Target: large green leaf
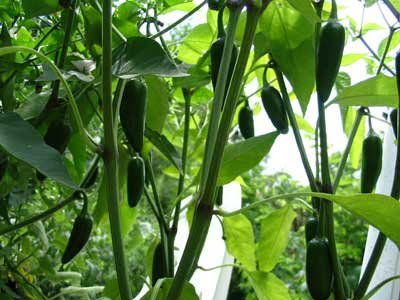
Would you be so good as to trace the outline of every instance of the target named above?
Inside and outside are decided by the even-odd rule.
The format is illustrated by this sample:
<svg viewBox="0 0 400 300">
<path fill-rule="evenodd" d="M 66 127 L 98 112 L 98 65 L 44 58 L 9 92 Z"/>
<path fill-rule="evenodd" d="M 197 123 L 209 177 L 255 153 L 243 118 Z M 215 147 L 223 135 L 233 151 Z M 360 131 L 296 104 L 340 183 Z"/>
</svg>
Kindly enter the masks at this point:
<svg viewBox="0 0 400 300">
<path fill-rule="evenodd" d="M 270 150 L 278 134 L 276 131 L 268 134 L 263 135 L 247 139 L 238 143 L 232 144 L 227 146 L 224 153 L 221 167 L 218 179 L 218 185 L 223 185 L 229 183 L 242 173 L 247 171 L 256 166 L 265 156 Z"/>
<path fill-rule="evenodd" d="M 25 13 L 26 18 L 31 18 L 43 15 L 48 15 L 62 9 L 62 6 L 59 4 L 59 0 L 44 0 L 40 1 L 26 0 L 22 0 L 22 3 L 23 9 Z"/>
<path fill-rule="evenodd" d="M 256 270 L 255 246 L 253 230 L 251 222 L 242 214 L 240 214 L 230 217 L 225 217 L 223 221 L 224 232 L 226 245 L 229 253 L 234 256 L 237 261 L 243 266 L 243 268 L 251 272 Z"/>
<path fill-rule="evenodd" d="M 114 75 L 125 79 L 129 79 L 141 75 L 156 75 L 162 77 L 180 77 L 188 75 L 183 72 L 169 59 L 167 55 L 158 43 L 151 38 L 141 37 L 132 37 L 127 40 L 127 42 L 118 47 L 113 53 L 113 63 L 112 70 Z"/>
<path fill-rule="evenodd" d="M 286 286 L 284 282 L 283 282 L 277 277 L 273 273 L 255 272 L 247 273 L 249 279 L 251 284 L 252 285 L 259 300 L 290 300 L 291 297 Z"/>
<path fill-rule="evenodd" d="M 269 4 L 267 9 L 261 19 L 261 27 L 265 36 L 269 41 L 270 49 L 274 58 L 278 63 L 281 69 L 290 82 L 298 98 L 303 112 L 305 112 L 314 87 L 315 73 L 314 24 L 293 8 L 285 1 L 274 0 Z"/>
<path fill-rule="evenodd" d="M 380 75 L 367 79 L 349 87 L 345 87 L 337 96 L 332 102 L 350 106 L 388 106 L 395 107 L 397 106 L 398 96 L 395 77 L 389 77 L 380 73 Z"/>
<path fill-rule="evenodd" d="M 400 223 L 396 221 L 400 213 L 400 203 L 395 199 L 386 195 L 376 194 L 357 194 L 346 196 L 342 196 L 317 193 L 311 193 L 315 196 L 333 201 L 349 211 L 354 215 L 361 218 L 381 231 L 395 243 L 400 247 Z"/>
<path fill-rule="evenodd" d="M 272 271 L 279 261 L 281 255 L 288 243 L 288 237 L 291 227 L 292 222 L 296 216 L 296 214 L 288 204 L 287 206 L 273 212 L 261 222 L 261 227 L 260 240 L 257 251 L 260 270 L 266 272 Z"/>
<path fill-rule="evenodd" d="M 313 23 L 321 21 L 320 20 L 320 19 L 317 15 L 310 1 L 306 0 L 288 0 L 291 6 L 304 15 L 309 21 Z"/>
<path fill-rule="evenodd" d="M 74 189 L 78 189 L 77 185 L 72 181 L 64 165 L 62 157 L 56 150 L 44 143 L 43 139 L 40 135 L 29 123 L 25 121 L 16 113 L 5 113 L 0 115 L 0 145 L 9 153 L 19 159 L 27 163 L 48 177 L 64 185 Z"/>
</svg>

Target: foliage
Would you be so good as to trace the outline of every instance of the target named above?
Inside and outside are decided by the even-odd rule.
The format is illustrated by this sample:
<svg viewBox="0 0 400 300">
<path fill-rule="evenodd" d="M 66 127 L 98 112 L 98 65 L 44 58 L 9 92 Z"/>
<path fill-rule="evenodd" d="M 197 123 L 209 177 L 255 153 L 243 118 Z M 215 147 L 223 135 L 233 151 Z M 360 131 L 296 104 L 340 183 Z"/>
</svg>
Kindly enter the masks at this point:
<svg viewBox="0 0 400 300">
<path fill-rule="evenodd" d="M 368 43 L 369 33 L 382 31 L 381 25 L 356 20 L 344 14 L 344 7 L 339 6 L 339 20 L 345 27 L 348 37 L 345 48 L 348 52 L 353 40 L 361 41 L 367 53 L 346 53 L 341 60 L 341 72 L 329 74 L 330 86 L 336 76 L 335 93 L 324 106 L 318 98 L 319 127 L 315 128 L 305 117 L 316 105 L 313 96 L 317 70 L 324 69 L 316 58 L 320 29 L 329 18 L 336 18 L 336 2 L 246 0 L 239 3 L 227 0 L 224 11 L 207 10 L 205 21 L 186 22 L 194 14 L 202 15 L 204 5 L 216 8 L 209 0 L 197 5 L 192 1 L 176 0 L 137 1 L 87 0 L 1 1 L 0 16 L 0 298 L 9 299 L 130 299 L 147 283 L 151 289 L 143 299 L 198 299 L 193 286 L 188 282 L 197 264 L 211 219 L 215 214 L 222 216 L 227 249 L 237 259 L 229 296 L 250 299 L 309 299 L 305 277 L 306 244 L 304 238 L 304 222 L 311 214 L 319 219 L 319 233 L 327 236 L 336 282 L 348 282 L 357 300 L 364 295 L 369 279 L 358 281 L 367 221 L 382 231 L 377 249 L 383 248 L 386 236 L 400 245 L 400 229 L 390 221 L 398 218 L 400 189 L 397 170 L 391 196 L 368 194 L 359 195 L 359 164 L 365 129 L 363 117 L 368 116 L 370 129 L 374 110 L 367 107 L 398 107 L 400 86 L 394 75 L 400 72 L 399 58 L 393 60 L 399 41 L 397 27 L 391 25 L 375 51 Z M 281 121 L 285 124 L 287 115 L 297 148 L 290 149 L 291 154 L 300 154 L 309 186 L 296 182 L 291 175 L 283 172 L 266 175 L 271 151 L 281 135 L 276 130 L 244 139 L 238 132 L 239 111 L 250 104 L 248 120 L 258 120 L 261 104 L 260 93 L 268 82 L 279 95 Z M 69 263 L 62 266 L 61 259 L 75 219 L 86 207 L 79 195 L 88 195 L 88 210 L 95 221 L 87 246 Z M 325 115 L 333 114 L 331 106 L 340 107 L 343 131 L 349 139 L 345 152 L 328 153 Z M 182 198 L 194 197 L 188 213 L 192 228 L 177 274 L 174 244 Z M 216 188 L 235 180 L 240 182 L 243 190 L 243 210 L 226 213 L 214 205 Z M 127 202 L 128 162 L 139 155 L 145 164 L 144 193 L 132 209 Z M 146 105 L 141 106 L 139 131 L 122 130 L 119 114 L 130 121 L 137 104 L 125 88 L 132 79 L 141 84 Z M 153 256 L 157 245 L 161 245 L 161 279 L 151 286 Z M 217 37 L 218 25 L 226 30 L 223 51 L 211 60 L 210 48 Z M 360 82 L 354 84 L 348 66 L 356 67 L 362 61 L 365 67 Z M 317 169 L 312 171 L 304 144 L 317 148 Z M 220 66 L 212 84 L 210 63 L 217 58 Z M 64 124 L 68 131 L 49 134 L 54 123 Z M 344 287 L 335 285 L 332 291 L 338 299 L 343 299 Z M 232 51 L 237 46 L 240 52 L 230 75 Z M 397 2 L 383 1 L 398 19 Z M 322 199 L 320 207 L 312 206 L 310 191 Z M 182 13 L 183 17 L 170 25 L 171 14 Z M 367 1 L 365 9 L 374 9 L 376 1 Z M 135 146 L 127 133 L 140 141 L 140 146 Z M 339 275 L 340 263 L 346 276 Z M 294 103 L 300 107 L 294 114 Z M 381 256 L 378 249 L 373 257 Z"/>
</svg>

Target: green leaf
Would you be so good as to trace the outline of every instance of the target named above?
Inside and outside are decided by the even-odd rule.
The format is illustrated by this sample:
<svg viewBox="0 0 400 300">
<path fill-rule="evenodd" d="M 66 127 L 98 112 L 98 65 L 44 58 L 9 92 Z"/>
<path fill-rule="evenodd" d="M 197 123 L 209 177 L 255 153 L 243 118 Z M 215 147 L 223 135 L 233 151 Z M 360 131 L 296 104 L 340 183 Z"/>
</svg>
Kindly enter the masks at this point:
<svg viewBox="0 0 400 300">
<path fill-rule="evenodd" d="M 62 6 L 60 5 L 58 0 L 46 0 L 38 1 L 26 0 L 22 0 L 22 6 L 25 13 L 26 18 L 31 18 L 44 15 L 48 15 L 58 11 L 62 9 Z"/>
<path fill-rule="evenodd" d="M 169 141 L 165 136 L 149 128 L 146 128 L 145 133 L 145 135 L 156 148 L 173 164 L 180 173 L 182 173 L 182 163 L 180 155 L 174 146 Z"/>
<path fill-rule="evenodd" d="M 150 289 L 143 297 L 142 300 L 166 300 L 168 297 L 168 293 L 172 285 L 173 279 L 174 278 L 164 278 L 164 279 L 157 281 L 157 283 L 154 288 Z M 195 289 L 192 284 L 188 283 L 190 282 L 185 281 L 184 285 L 182 290 L 180 299 L 189 300 L 198 300 L 199 298 L 196 293 Z"/>
<path fill-rule="evenodd" d="M 140 75 L 156 75 L 162 77 L 180 77 L 188 75 L 183 72 L 176 66 L 174 62 L 169 59 L 167 55 L 158 43 L 152 39 L 144 37 L 133 37 L 128 39 L 126 43 L 123 44 L 113 51 L 113 62 L 112 71 L 115 76 L 126 79 L 130 79 Z"/>
<path fill-rule="evenodd" d="M 389 77 L 380 73 L 380 75 L 367 79 L 349 87 L 344 88 L 331 103 L 336 103 L 348 106 L 388 106 L 395 107 L 397 106 L 398 96 L 395 77 Z"/>
<path fill-rule="evenodd" d="M 18 108 L 14 110 L 17 113 L 25 120 L 30 120 L 38 116 L 42 112 L 46 105 L 49 99 L 51 91 L 46 91 L 39 94 L 34 93 L 34 94 L 29 95 L 28 99 L 21 104 Z"/>
<path fill-rule="evenodd" d="M 168 87 L 166 82 L 163 78 L 159 78 L 155 76 L 146 76 L 145 81 L 147 85 L 148 91 L 148 102 L 146 114 L 146 126 L 155 131 L 161 133 L 169 111 L 169 102 L 168 100 L 169 96 L 169 92 Z"/>
<path fill-rule="evenodd" d="M 89 49 L 92 56 L 97 57 L 102 54 L 102 39 L 101 41 L 102 33 L 102 23 L 101 14 L 97 10 L 90 6 L 83 6 L 82 11 L 83 18 L 84 20 L 86 45 Z"/>
<path fill-rule="evenodd" d="M 189 34 L 185 37 L 183 41 L 178 48 L 178 59 L 188 64 L 196 64 L 198 59 L 209 49 L 213 38 L 212 28 L 207 24 L 201 24 L 191 29 Z"/>
<path fill-rule="evenodd" d="M 361 122 L 358 129 L 353 141 L 353 143 L 350 152 L 350 160 L 351 164 L 354 169 L 358 169 L 360 160 L 361 158 L 362 144 L 364 139 L 365 127 L 365 123 Z M 350 133 L 357 113 L 355 109 L 351 107 L 347 110 L 345 125 L 345 132 L 348 137 Z"/>
<path fill-rule="evenodd" d="M 341 66 L 348 66 L 353 64 L 359 60 L 367 56 L 367 54 L 363 53 L 353 53 L 345 55 L 344 55 L 341 62 Z"/>
<path fill-rule="evenodd" d="M 295 114 L 296 120 L 298 124 L 300 130 L 301 130 L 307 133 L 314 135 L 315 133 L 315 131 L 312 125 L 308 122 L 302 116 Z"/>
<path fill-rule="evenodd" d="M 8 113 L 0 114 L 0 145 L 9 153 L 19 159 L 27 163 L 48 177 L 49 177 L 62 184 L 75 190 L 78 189 L 77 185 L 71 179 L 66 169 L 61 156 L 56 150 L 44 143 L 43 139 L 37 131 L 28 123 L 21 118 L 17 113 Z"/>
<path fill-rule="evenodd" d="M 304 17 L 306 17 L 309 21 L 313 23 L 321 21 L 320 20 L 320 19 L 317 15 L 310 1 L 306 0 L 288 0 L 291 6 L 301 13 L 302 13 Z"/>
<path fill-rule="evenodd" d="M 399 31 L 395 31 L 393 35 L 389 45 L 388 52 L 392 50 L 397 48 L 400 42 L 400 33 Z M 386 45 L 388 41 L 388 37 L 385 37 L 381 42 L 379 45 L 378 52 L 379 56 L 383 56 L 384 51 L 386 47 Z"/>
<path fill-rule="evenodd" d="M 225 149 L 218 179 L 218 185 L 223 185 L 228 183 L 235 179 L 238 176 L 256 166 L 269 152 L 278 134 L 276 131 L 271 133 L 254 137 L 234 144 L 228 145 Z"/>
<path fill-rule="evenodd" d="M 272 271 L 278 262 L 282 253 L 287 246 L 288 242 L 288 237 L 291 227 L 291 225 L 296 216 L 296 214 L 290 206 L 286 204 L 286 206 L 273 212 L 261 222 L 261 227 L 260 240 L 257 251 L 260 270 L 266 272 Z"/>
<path fill-rule="evenodd" d="M 230 217 L 225 217 L 223 220 L 224 233 L 226 240 L 225 240 L 227 248 L 229 253 L 234 256 L 237 261 L 247 270 L 251 272 L 256 270 L 255 247 L 253 230 L 251 222 L 242 214 L 240 214 Z"/>
<path fill-rule="evenodd" d="M 275 0 L 270 3 L 267 8 L 261 19 L 261 27 L 265 36 L 269 39 L 270 49 L 275 60 L 292 85 L 293 89 L 299 100 L 303 113 L 305 113 L 311 95 L 314 87 L 315 75 L 314 25 L 307 20 L 304 16 L 290 6 L 284 1 Z"/>
<path fill-rule="evenodd" d="M 318 193 L 311 193 L 315 196 L 333 201 L 349 211 L 354 215 L 362 219 L 375 227 L 382 232 L 395 243 L 400 248 L 400 223 L 395 221 L 400 214 L 400 203 L 395 198 L 380 194 L 357 194 L 346 196 L 342 196 Z"/>
<path fill-rule="evenodd" d="M 283 282 L 277 277 L 273 273 L 255 272 L 247 273 L 250 282 L 254 289 L 258 299 L 261 300 L 287 300 L 291 299 L 291 297 L 286 286 L 284 282 Z"/>
</svg>

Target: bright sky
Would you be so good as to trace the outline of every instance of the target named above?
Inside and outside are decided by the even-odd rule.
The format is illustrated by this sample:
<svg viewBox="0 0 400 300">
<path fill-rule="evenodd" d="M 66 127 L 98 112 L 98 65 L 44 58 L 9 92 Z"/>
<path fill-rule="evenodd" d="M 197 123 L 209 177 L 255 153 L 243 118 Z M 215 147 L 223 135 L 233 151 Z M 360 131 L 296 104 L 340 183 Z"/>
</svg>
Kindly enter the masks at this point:
<svg viewBox="0 0 400 300">
<path fill-rule="evenodd" d="M 279 136 L 276 141 L 270 153 L 266 169 L 267 174 L 272 174 L 278 171 L 284 171 L 289 173 L 297 180 L 304 184 L 308 183 L 295 142 L 292 132 L 288 134 Z M 341 122 L 338 105 L 329 107 L 326 113 L 329 149 L 331 153 L 338 151 L 343 151 L 346 145 L 347 139 L 342 130 Z M 377 4 L 365 10 L 364 23 L 375 23 L 380 25 L 385 29 L 369 33 L 365 37 L 370 45 L 375 51 L 383 37 L 387 36 L 387 27 Z M 348 15 L 360 24 L 362 15 L 362 5 L 361 1 L 353 0 L 336 0 L 339 7 L 339 18 L 345 19 Z M 360 61 L 348 67 L 341 68 L 341 71 L 345 71 L 350 74 L 353 84 L 370 77 L 366 73 L 366 64 Z M 256 135 L 267 133 L 275 130 L 263 109 L 255 118 L 255 129 Z M 314 126 L 318 116 L 317 111 L 316 99 L 313 95 L 305 118 L 310 124 Z M 354 53 L 368 53 L 367 49 L 359 41 L 351 42 L 349 38 L 345 50 L 345 54 Z M 187 21 L 194 25 L 206 22 L 207 5 L 205 6 Z M 304 139 L 311 166 L 315 168 L 315 156 L 313 148 L 313 141 Z M 161 16 L 161 20 L 168 24 L 173 20 L 185 14 L 178 11 L 178 13 L 170 14 L 165 16 Z M 384 4 L 379 5 L 391 25 L 396 21 Z M 378 121 L 373 121 L 374 129 L 384 132 L 388 126 Z M 370 111 L 380 118 L 385 109 L 374 108 Z M 293 101 L 295 113 L 301 114 L 300 107 Z M 261 100 L 256 96 L 251 99 L 250 105 L 253 105 Z M 247 94 L 249 94 L 257 88 L 250 88 Z M 195 0 L 196 5 L 200 3 L 204 0 Z M 335 97 L 334 90 L 331 95 L 331 99 Z"/>
</svg>

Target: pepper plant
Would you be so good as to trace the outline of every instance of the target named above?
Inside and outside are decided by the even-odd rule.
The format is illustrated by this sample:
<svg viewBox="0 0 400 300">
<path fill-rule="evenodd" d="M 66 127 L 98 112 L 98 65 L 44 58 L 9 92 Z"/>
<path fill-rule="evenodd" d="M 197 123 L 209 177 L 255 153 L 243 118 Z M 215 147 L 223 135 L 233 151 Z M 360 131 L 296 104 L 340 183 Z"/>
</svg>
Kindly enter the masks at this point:
<svg viewBox="0 0 400 300">
<path fill-rule="evenodd" d="M 306 224 L 306 284 L 313 299 L 361 299 L 365 296 L 387 238 L 400 245 L 400 225 L 395 221 L 399 214 L 400 173 L 400 153 L 397 149 L 391 196 L 373 194 L 381 168 L 382 143 L 380 137 L 374 133 L 371 118 L 380 119 L 372 114 L 369 107 L 378 106 L 399 107 L 400 56 L 394 54 L 398 24 L 390 25 L 389 34 L 376 54 L 362 34 L 364 23 L 358 33 L 352 19 L 348 27 L 335 1 L 233 0 L 206 0 L 197 5 L 190 1 L 172 0 L 142 1 L 82 0 L 4 1 L 0 6 L 0 101 L 0 180 L 1 214 L 0 243 L 5 274 L 0 280 L 0 295 L 13 299 L 54 299 L 70 294 L 88 295 L 99 292 L 111 299 L 132 299 L 138 288 L 133 289 L 129 240 L 144 206 L 150 210 L 157 224 L 157 238 L 148 250 L 147 275 L 140 279 L 150 287 L 143 299 L 198 299 L 190 280 L 196 270 L 213 216 L 221 218 L 227 247 L 248 279 L 259 299 L 291 299 L 287 286 L 273 272 L 288 242 L 288 235 L 296 215 L 292 202 L 299 200 L 314 216 Z M 274 195 L 267 199 L 260 199 L 237 211 L 225 211 L 220 208 L 224 186 L 261 163 L 280 134 L 293 133 L 309 185 L 309 190 Z M 96 229 L 100 230 L 105 222 L 109 228 L 115 277 L 114 286 L 99 287 L 63 288 L 46 286 L 27 263 L 33 256 L 44 265 L 44 257 L 58 257 L 58 276 L 77 276 L 66 271 L 74 265 Z M 381 230 L 373 252 L 360 281 L 353 290 L 349 286 L 335 238 L 334 204 Z M 368 72 L 375 71 L 374 76 L 351 86 L 348 74 L 339 71 L 344 64 L 343 52 L 346 48 L 346 32 L 362 42 L 370 54 L 357 58 L 378 62 L 378 67 L 370 62 Z M 332 104 L 340 107 L 348 137 L 336 174 L 332 178 L 329 159 L 326 113 Z M 335 195 L 348 159 L 357 166 L 361 154 L 361 194 Z M 317 105 L 318 123 L 306 129 L 314 135 L 316 164 L 312 169 L 304 142 L 305 119 L 294 113 L 293 105 L 296 100 L 304 115 L 310 106 Z M 256 247 L 251 224 L 244 213 L 277 199 L 284 200 L 282 205 L 263 219 Z M 190 195 L 189 214 L 190 231 L 181 260 L 176 259 L 175 244 L 180 216 L 186 209 L 181 202 Z M 276 130 L 263 135 L 254 135 L 255 109 L 251 109 L 253 96 L 259 96 L 263 107 Z M 54 244 L 46 239 L 51 227 L 43 224 L 53 220 L 60 210 L 64 210 L 70 231 L 67 238 L 58 238 Z M 182 22 L 206 9 L 208 22 L 180 32 Z M 25 254 L 30 250 L 26 238 L 34 232 L 47 245 L 41 254 Z M 163 23 L 160 16 L 183 9 L 184 15 L 169 25 Z M 384 4 L 398 21 L 399 9 L 393 1 L 385 0 Z M 166 174 L 175 179 L 173 192 L 161 184 Z M 369 133 L 360 150 L 365 116 L 369 121 Z M 398 109 L 389 116 L 397 133 Z M 165 170 L 156 169 L 160 160 L 169 165 Z M 247 93 L 255 85 L 259 86 L 254 93 Z M 311 98 L 316 87 L 316 104 Z"/>
</svg>

